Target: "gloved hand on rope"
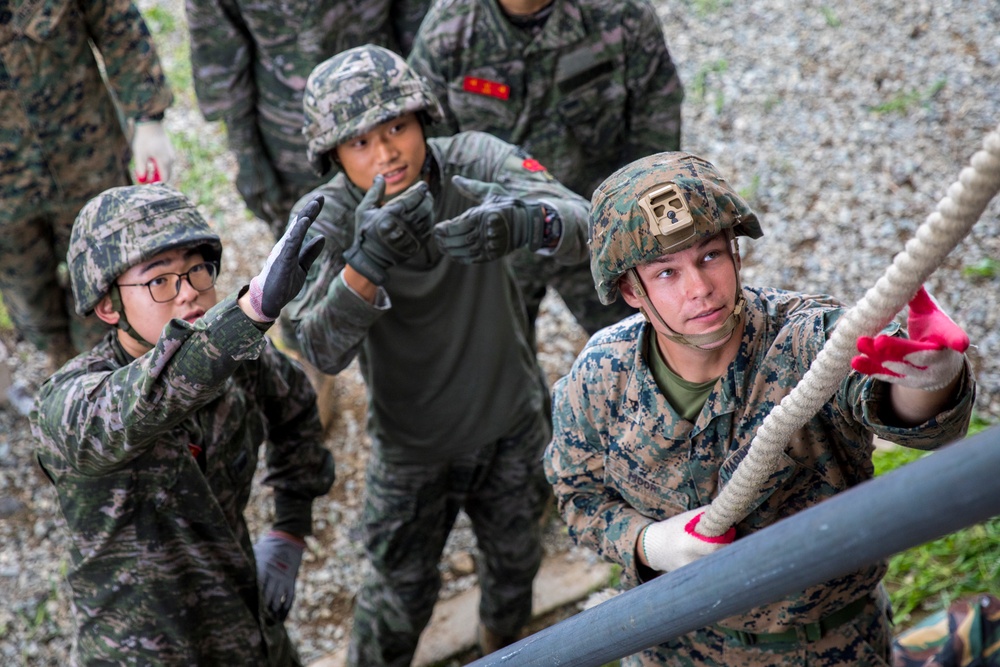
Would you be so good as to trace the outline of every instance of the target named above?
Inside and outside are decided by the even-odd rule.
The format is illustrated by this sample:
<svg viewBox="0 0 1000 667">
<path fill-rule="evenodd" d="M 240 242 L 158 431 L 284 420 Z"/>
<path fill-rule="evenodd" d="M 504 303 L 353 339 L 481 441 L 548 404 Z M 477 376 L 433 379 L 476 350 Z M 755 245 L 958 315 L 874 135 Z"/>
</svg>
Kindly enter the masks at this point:
<svg viewBox="0 0 1000 667">
<path fill-rule="evenodd" d="M 175 154 L 170 140 L 160 120 L 141 120 L 136 120 L 131 145 L 136 173 L 136 179 L 139 184 L 170 180 Z"/>
<path fill-rule="evenodd" d="M 290 224 L 269 255 L 260 274 L 251 280 L 247 296 L 255 319 L 262 322 L 271 322 L 277 318 L 282 308 L 296 296 L 304 284 L 309 269 L 322 250 L 326 238 L 317 236 L 303 245 L 306 233 L 322 208 L 324 200 L 323 195 L 318 195 L 299 212 L 294 223 Z"/>
<path fill-rule="evenodd" d="M 257 570 L 258 580 L 266 607 L 278 620 L 285 620 L 293 604 L 295 583 L 305 545 L 302 539 L 281 531 L 272 531 L 261 539 L 253 546 Z"/>
<path fill-rule="evenodd" d="M 521 247 L 526 247 L 533 251 L 543 247 L 552 239 L 546 237 L 547 212 L 541 203 L 521 200 L 513 196 L 503 187 L 494 183 L 487 183 L 455 175 L 452 179 L 454 185 L 461 193 L 478 204 L 453 219 L 438 223 L 434 229 L 435 240 L 442 251 L 461 263 L 477 263 L 491 261 L 508 254 Z M 548 222 L 550 229 L 558 220 L 558 215 L 553 211 Z M 561 233 L 561 229 L 550 231 L 549 236 L 556 240 Z"/>
<path fill-rule="evenodd" d="M 932 297 L 921 287 L 909 303 L 908 331 L 910 338 L 906 339 L 882 334 L 875 337 L 858 337 L 857 348 L 861 354 L 853 358 L 851 364 L 854 369 L 880 380 L 912 388 L 931 391 L 948 386 L 963 369 L 964 353 L 969 345 L 968 335 L 940 309 Z"/>
<path fill-rule="evenodd" d="M 648 525 L 641 533 L 640 542 L 643 558 L 652 569 L 664 572 L 672 571 L 710 554 L 735 540 L 735 527 L 730 527 L 722 536 L 712 537 L 697 532 L 698 523 L 705 510 L 704 506 L 680 514 L 665 520 Z"/>
<path fill-rule="evenodd" d="M 388 279 L 388 269 L 409 259 L 418 253 L 430 239 L 433 210 L 433 198 L 425 182 L 420 181 L 383 205 L 379 206 L 385 192 L 385 179 L 379 174 L 355 211 L 355 236 L 353 244 L 344 254 L 344 259 L 353 269 L 376 285 L 383 285 Z"/>
</svg>

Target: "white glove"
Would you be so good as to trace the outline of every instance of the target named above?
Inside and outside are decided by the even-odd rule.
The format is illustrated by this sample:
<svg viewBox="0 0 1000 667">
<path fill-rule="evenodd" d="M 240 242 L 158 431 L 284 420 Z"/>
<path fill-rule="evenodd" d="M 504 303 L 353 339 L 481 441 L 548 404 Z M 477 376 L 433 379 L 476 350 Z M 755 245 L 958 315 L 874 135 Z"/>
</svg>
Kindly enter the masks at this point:
<svg viewBox="0 0 1000 667">
<path fill-rule="evenodd" d="M 169 181 L 175 157 L 173 147 L 161 121 L 136 121 L 132 142 L 132 151 L 136 174 L 136 178 L 139 183 L 150 183 L 160 181 Z"/>
<path fill-rule="evenodd" d="M 648 525 L 642 533 L 641 544 L 646 561 L 652 569 L 664 572 L 672 571 L 718 550 L 735 539 L 735 528 L 731 527 L 725 534 L 715 537 L 705 536 L 695 530 L 705 508 L 696 508 L 665 520 Z"/>
</svg>

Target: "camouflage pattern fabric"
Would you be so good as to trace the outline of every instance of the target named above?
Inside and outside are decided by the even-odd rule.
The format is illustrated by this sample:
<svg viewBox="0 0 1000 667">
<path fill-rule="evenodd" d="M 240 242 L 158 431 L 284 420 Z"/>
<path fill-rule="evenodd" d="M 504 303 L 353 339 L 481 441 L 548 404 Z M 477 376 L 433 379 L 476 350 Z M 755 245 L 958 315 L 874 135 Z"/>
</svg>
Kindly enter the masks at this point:
<svg viewBox="0 0 1000 667">
<path fill-rule="evenodd" d="M 242 665 L 300 665 L 280 622 L 266 616 L 258 588 L 251 539 L 243 518 L 261 443 L 268 438 L 266 483 L 275 489 L 275 528 L 302 535 L 310 533 L 312 499 L 330 489 L 334 476 L 332 456 L 319 444 L 321 429 L 315 406 L 315 394 L 304 373 L 270 345 L 259 328 L 241 312 L 233 294 L 193 324 L 175 318 L 167 324 L 155 348 L 137 360 L 127 356 L 113 332 L 90 352 L 72 360 L 42 386 L 31 420 L 40 465 L 54 485 L 72 543 L 68 577 L 78 629 L 76 656 L 81 664 Z M 188 448 L 193 444 L 203 449 L 196 459 Z"/>
<path fill-rule="evenodd" d="M 566 376 L 554 386 L 554 435 L 545 455 L 546 470 L 573 539 L 621 566 L 624 586 L 634 587 L 653 571 L 640 567 L 635 558 L 636 539 L 644 526 L 711 502 L 748 451 L 753 436 L 769 412 L 792 390 L 817 356 L 843 309 L 830 297 L 802 295 L 768 288 L 743 288 L 748 312 L 739 349 L 726 374 L 719 379 L 694 423 L 682 419 L 659 390 L 645 357 L 652 328 L 637 315 L 593 337 Z M 873 435 L 913 448 L 931 449 L 964 436 L 975 396 L 975 382 L 966 366 L 956 404 L 922 425 L 904 429 L 881 422 L 878 406 L 888 398 L 888 385 L 852 371 L 828 404 L 792 437 L 779 468 L 737 529 L 737 540 L 872 477 Z M 885 563 L 873 565 L 719 623 L 725 628 L 755 633 L 777 633 L 824 618 L 853 601 L 876 590 L 885 570 Z M 648 664 L 776 664 L 759 647 L 745 647 L 748 657 L 732 663 L 718 652 L 728 650 L 715 639 L 708 643 L 716 652 L 701 662 L 702 648 L 672 662 Z M 802 663 L 790 658 L 785 664 L 834 665 L 869 664 L 844 658 L 841 649 L 828 648 Z M 704 642 L 696 632 L 684 641 Z M 877 645 L 882 639 L 872 635 L 864 639 Z M 891 323 L 886 332 L 898 331 L 898 325 Z"/>
<path fill-rule="evenodd" d="M 363 0 L 355 2 L 324 0 L 318 3 L 304 0 L 256 3 L 245 0 L 186 0 L 186 7 L 191 43 L 192 72 L 199 106 L 207 121 L 226 120 L 230 147 L 238 161 L 237 187 L 251 211 L 269 223 L 277 239 L 282 233 L 292 206 L 300 196 L 322 182 L 304 160 L 306 145 L 303 135 L 303 94 L 308 76 L 316 64 L 344 50 L 371 42 L 395 48 L 390 21 L 390 0 Z"/>
<path fill-rule="evenodd" d="M 893 667 L 1000 667 L 1000 599 L 990 593 L 956 600 L 946 609 L 929 617 L 914 627 L 898 635 L 893 642 Z"/>
<path fill-rule="evenodd" d="M 409 54 L 421 23 L 431 4 L 431 0 L 393 0 L 392 4 L 391 13 L 394 35 L 401 54 L 405 56 Z"/>
<path fill-rule="evenodd" d="M 303 133 L 308 141 L 308 159 L 318 173 L 326 174 L 332 166 L 327 154 L 341 144 L 370 131 L 380 124 L 409 113 L 423 112 L 431 123 L 440 121 L 443 113 L 439 103 L 424 83 L 397 53 L 375 46 L 365 46 L 343 52 L 319 64 L 309 76 L 304 100 L 305 122 Z"/>
<path fill-rule="evenodd" d="M 369 392 L 369 431 L 386 459 L 398 463 L 443 462 L 507 435 L 526 413 L 540 409 L 539 369 L 526 340 L 523 304 L 509 269 L 503 261 L 463 265 L 442 254 L 432 242 L 405 263 L 389 268 L 387 284 L 380 288 L 373 305 L 348 288 L 340 276 L 355 233 L 355 211 L 364 194 L 341 173 L 295 205 L 301 208 L 317 193 L 325 196 L 325 205 L 309 232 L 326 236 L 325 248 L 311 269 L 304 290 L 286 309 L 305 357 L 322 372 L 336 374 L 359 355 Z M 452 185 L 453 175 L 502 184 L 512 195 L 528 201 L 542 201 L 560 212 L 564 233 L 557 248 L 546 256 L 553 263 L 578 263 L 587 254 L 584 236 L 588 203 L 533 166 L 535 161 L 518 148 L 484 133 L 471 132 L 428 141 L 430 191 L 434 201 L 434 222 L 451 219 L 476 204 Z"/>
<path fill-rule="evenodd" d="M 619 280 L 627 270 L 652 261 L 667 253 L 680 251 L 701 239 L 729 229 L 737 236 L 760 238 L 763 234 L 758 218 L 745 201 L 711 163 L 697 156 L 681 152 L 665 152 L 640 159 L 618 170 L 604 181 L 593 196 L 590 229 L 592 278 L 602 302 L 609 303 L 617 298 Z M 623 196 L 623 192 L 639 192 L 640 196 Z M 651 227 L 650 216 L 656 220 L 656 230 Z"/>
<path fill-rule="evenodd" d="M 542 475 L 540 456 L 550 434 L 544 416 L 538 412 L 516 428 L 514 433 L 445 464 L 391 464 L 374 455 L 367 466 L 364 529 L 366 554 L 373 567 L 357 595 L 348 664 L 372 666 L 410 665 L 420 634 L 430 617 L 441 584 L 438 562 L 460 508 L 470 517 L 477 540 L 477 573 L 482 593 L 479 608 L 480 621 L 499 635 L 516 635 L 531 617 L 532 582 L 541 562 L 540 525 L 541 503 L 537 481 Z"/>
<path fill-rule="evenodd" d="M 109 187 L 129 184 L 130 150 L 108 84 L 126 118 L 161 114 L 173 100 L 151 38 L 137 8 L 128 0 L 75 1 L 71 0 L 8 0 L 0 5 L 0 145 L 0 289 L 17 331 L 41 349 L 66 345 L 70 336 L 79 351 L 91 348 L 108 328 L 98 320 L 73 318 L 68 292 L 57 276 L 57 267 L 65 258 L 73 219 L 86 201 Z M 101 54 L 107 71 L 107 84 L 103 81 L 90 41 Z"/>
<path fill-rule="evenodd" d="M 550 16 L 536 34 L 511 24 L 496 0 L 445 0 L 432 5 L 407 60 L 425 78 L 445 109 L 444 133 L 479 129 L 526 149 L 571 189 L 588 200 L 599 183 L 617 168 L 645 155 L 680 148 L 683 87 L 667 48 L 660 21 L 649 0 L 629 0 L 611 3 L 598 0 L 554 0 Z M 589 334 L 635 312 L 623 303 L 604 308 L 595 301 L 586 266 L 561 269 L 534 263 L 522 255 L 513 263 L 530 311 L 536 312 L 547 285 L 555 288 Z"/>
<path fill-rule="evenodd" d="M 221 239 L 210 227 L 191 201 L 179 191 L 167 185 L 157 183 L 143 186 L 126 186 L 108 189 L 87 203 L 81 210 L 73 227 L 67 259 L 77 311 L 81 314 L 89 313 L 108 292 L 117 279 L 130 268 L 172 248 L 199 246 L 204 260 L 219 264 L 222 252 Z"/>
</svg>

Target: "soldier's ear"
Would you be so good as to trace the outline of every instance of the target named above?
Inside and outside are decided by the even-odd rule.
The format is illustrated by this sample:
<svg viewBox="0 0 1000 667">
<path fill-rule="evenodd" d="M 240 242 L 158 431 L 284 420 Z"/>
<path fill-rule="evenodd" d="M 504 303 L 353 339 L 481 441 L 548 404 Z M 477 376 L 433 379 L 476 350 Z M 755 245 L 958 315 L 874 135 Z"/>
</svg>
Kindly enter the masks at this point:
<svg viewBox="0 0 1000 667">
<path fill-rule="evenodd" d="M 631 275 L 627 274 L 619 279 L 618 287 L 621 296 L 628 305 L 637 309 L 641 309 L 643 305 L 641 298 L 636 293 L 636 291 L 631 281 Z"/>
<path fill-rule="evenodd" d="M 105 295 L 98 303 L 95 307 L 94 312 L 97 317 L 102 321 L 112 326 L 116 326 L 120 319 L 120 314 L 114 308 L 110 295 Z"/>
</svg>

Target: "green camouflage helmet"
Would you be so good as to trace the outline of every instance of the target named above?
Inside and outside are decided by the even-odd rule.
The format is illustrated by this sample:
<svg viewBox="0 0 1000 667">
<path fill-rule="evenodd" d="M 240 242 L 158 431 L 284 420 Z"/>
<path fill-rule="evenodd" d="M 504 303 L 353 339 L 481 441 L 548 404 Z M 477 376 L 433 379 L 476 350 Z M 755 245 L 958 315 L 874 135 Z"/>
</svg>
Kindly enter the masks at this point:
<svg viewBox="0 0 1000 667">
<path fill-rule="evenodd" d="M 304 96 L 305 122 L 303 132 L 307 140 L 307 155 L 313 169 L 321 176 L 330 170 L 329 151 L 347 141 L 370 131 L 378 125 L 411 112 L 426 112 L 432 122 L 441 121 L 443 114 L 439 102 L 420 76 L 399 55 L 379 46 L 366 45 L 342 52 L 317 65 L 309 75 Z"/>
<path fill-rule="evenodd" d="M 112 284 L 128 269 L 160 253 L 174 248 L 203 245 L 203 259 L 218 264 L 221 258 L 222 248 L 220 237 L 212 230 L 191 201 L 179 191 L 162 184 L 113 187 L 93 198 L 82 208 L 73 225 L 67 258 L 76 311 L 81 315 L 88 314 L 109 291 Z"/>
<path fill-rule="evenodd" d="M 591 271 L 601 302 L 608 305 L 617 299 L 619 279 L 630 269 L 690 246 L 700 239 L 730 228 L 735 236 L 761 237 L 762 231 L 757 217 L 745 201 L 726 181 L 713 165 L 700 157 L 682 152 L 664 152 L 637 160 L 616 171 L 599 186 L 592 198 L 590 231 Z"/>
</svg>

